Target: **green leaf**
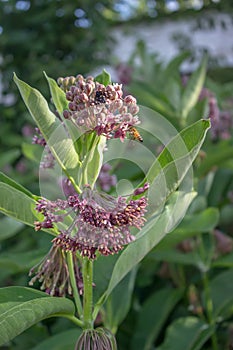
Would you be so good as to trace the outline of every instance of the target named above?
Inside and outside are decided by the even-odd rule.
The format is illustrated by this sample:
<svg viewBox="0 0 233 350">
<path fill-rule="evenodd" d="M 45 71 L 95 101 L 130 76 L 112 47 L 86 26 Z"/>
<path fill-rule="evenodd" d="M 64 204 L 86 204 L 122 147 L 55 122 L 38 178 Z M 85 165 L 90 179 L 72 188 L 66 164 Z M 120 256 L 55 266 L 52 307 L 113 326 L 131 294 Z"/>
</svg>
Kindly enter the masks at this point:
<svg viewBox="0 0 233 350">
<path fill-rule="evenodd" d="M 54 156 L 63 170 L 66 174 L 71 180 L 74 186 L 75 184 L 74 178 L 77 176 L 77 171 L 80 165 L 79 158 L 74 146 L 73 142 L 66 130 L 59 120 L 50 110 L 47 102 L 42 95 L 38 91 L 19 79 L 14 74 L 14 80 L 31 115 L 37 124 L 41 132 Z"/>
<path fill-rule="evenodd" d="M 72 301 L 66 298 L 50 297 L 45 293 L 25 287 L 8 287 L 0 289 L 0 327 L 1 331 L 0 336 L 0 345 L 3 345 L 36 323 L 44 319 L 55 316 L 69 315 L 73 316 L 75 311 L 74 305 Z"/>
<path fill-rule="evenodd" d="M 44 74 L 46 78 L 49 85 L 50 91 L 52 98 L 52 100 L 60 116 L 63 117 L 63 111 L 68 108 L 68 102 L 66 98 L 65 92 L 59 87 L 55 80 L 47 76 L 47 75 L 44 71 Z"/>
<path fill-rule="evenodd" d="M 150 195 L 153 205 L 149 204 L 155 212 L 168 197 L 181 183 L 191 166 L 198 153 L 205 138 L 206 133 L 210 126 L 209 120 L 200 120 L 183 130 L 171 140 L 151 166 L 146 176 L 146 180 L 150 185 L 149 197 Z"/>
<path fill-rule="evenodd" d="M 7 184 L 12 187 L 28 196 L 32 198 L 37 198 L 31 192 L 18 183 L 16 182 L 12 179 L 4 174 L 5 173 L 0 172 L 0 184 L 3 183 Z"/>
<path fill-rule="evenodd" d="M 17 221 L 16 221 L 9 217 L 2 217 L 0 221 L 0 242 L 11 237 L 15 236 L 24 226 L 23 224 Z"/>
<path fill-rule="evenodd" d="M 219 274 L 211 280 L 210 284 L 212 303 L 213 301 L 213 306 L 214 316 L 216 320 L 223 319 L 227 319 L 227 318 L 232 316 L 233 314 L 233 282 L 232 284 L 233 276 L 233 268 L 231 268 Z"/>
<path fill-rule="evenodd" d="M 74 349 L 77 341 L 82 332 L 82 330 L 77 328 L 75 329 L 71 329 L 49 337 L 49 338 L 43 341 L 36 346 L 29 350 L 63 350 Z"/>
<path fill-rule="evenodd" d="M 207 57 L 204 57 L 199 68 L 193 73 L 186 86 L 183 93 L 181 101 L 181 111 L 180 111 L 182 119 L 186 119 L 188 115 L 191 110 L 195 105 L 197 102 L 202 88 L 205 80 L 206 72 L 207 61 Z"/>
<path fill-rule="evenodd" d="M 155 249 L 156 251 L 170 248 L 175 246 L 179 243 L 188 238 L 192 237 L 197 234 L 200 234 L 205 232 L 209 232 L 216 227 L 219 219 L 219 212 L 217 208 L 208 208 L 200 213 L 195 214 L 191 215 L 186 215 L 183 220 L 180 224 L 174 231 L 170 233 L 157 245 Z"/>
<path fill-rule="evenodd" d="M 134 288 L 135 281 L 137 270 L 137 268 L 134 268 L 117 286 L 113 291 L 106 302 L 105 307 L 106 311 L 105 315 L 104 326 L 108 329 L 114 334 L 116 333 L 118 327 L 126 317 L 129 311 L 131 305 L 131 301 Z M 124 296 L 122 299 L 122 294 Z"/>
<path fill-rule="evenodd" d="M 97 76 L 96 76 L 94 80 L 104 85 L 105 86 L 109 85 L 110 83 L 111 85 L 111 77 L 109 73 L 104 69 L 103 69 L 102 73 Z"/>
<path fill-rule="evenodd" d="M 135 327 L 131 341 L 131 346 L 129 347 L 133 350 L 148 350 L 152 349 L 153 344 L 156 340 L 166 320 L 177 303 L 183 295 L 183 291 L 169 288 L 164 288 L 154 293 L 146 300 L 141 309 L 137 317 L 136 327 Z"/>
<path fill-rule="evenodd" d="M 0 211 L 5 214 L 30 226 L 34 226 L 34 222 L 38 219 L 33 213 L 34 209 L 36 205 L 36 201 L 28 196 L 23 192 L 19 191 L 13 187 L 8 185 L 4 183 L 0 183 Z"/>
<path fill-rule="evenodd" d="M 168 327 L 163 344 L 156 348 L 158 350 L 179 350 L 183 349 L 188 350 L 197 350 L 201 349 L 203 345 L 208 339 L 214 331 L 213 326 L 212 328 L 201 320 L 195 317 L 187 317 L 185 318 L 180 318 L 176 320 Z"/>
</svg>

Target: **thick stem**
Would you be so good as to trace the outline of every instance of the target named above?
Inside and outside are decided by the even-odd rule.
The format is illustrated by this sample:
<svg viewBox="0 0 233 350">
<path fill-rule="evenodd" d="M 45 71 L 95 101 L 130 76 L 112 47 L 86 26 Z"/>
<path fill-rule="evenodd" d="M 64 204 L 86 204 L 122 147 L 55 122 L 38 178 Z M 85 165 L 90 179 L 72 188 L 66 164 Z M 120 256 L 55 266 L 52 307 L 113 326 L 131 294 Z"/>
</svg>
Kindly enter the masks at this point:
<svg viewBox="0 0 233 350">
<path fill-rule="evenodd" d="M 75 271 L 73 261 L 73 256 L 71 251 L 67 252 L 67 260 L 69 272 L 71 285 L 75 303 L 76 305 L 78 315 L 82 318 L 83 310 L 82 311 L 82 306 L 80 298 L 78 291 L 75 275 Z"/>
<path fill-rule="evenodd" d="M 92 310 L 93 306 L 93 262 L 87 258 L 84 258 L 83 263 L 83 267 L 82 272 L 83 276 L 84 290 L 83 311 L 83 315 L 84 327 L 85 329 L 89 329 L 93 328 Z"/>
</svg>

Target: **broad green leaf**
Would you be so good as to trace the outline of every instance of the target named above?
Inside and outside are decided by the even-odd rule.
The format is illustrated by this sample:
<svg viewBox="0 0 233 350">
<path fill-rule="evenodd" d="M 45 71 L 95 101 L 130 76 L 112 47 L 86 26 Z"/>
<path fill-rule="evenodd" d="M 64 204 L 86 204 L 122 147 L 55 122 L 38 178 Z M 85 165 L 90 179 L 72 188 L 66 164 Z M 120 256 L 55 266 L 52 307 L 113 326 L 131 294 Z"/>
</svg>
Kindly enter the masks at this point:
<svg viewBox="0 0 233 350">
<path fill-rule="evenodd" d="M 202 88 L 205 80 L 206 73 L 207 57 L 204 57 L 199 68 L 193 73 L 186 86 L 183 93 L 181 101 L 181 111 L 180 111 L 182 119 L 186 119 L 188 115 L 191 110 L 195 105 L 197 102 Z"/>
<path fill-rule="evenodd" d="M 232 316 L 233 314 L 233 282 L 232 284 L 233 276 L 233 268 L 231 268 L 219 274 L 211 280 L 210 285 L 211 294 L 213 305 L 213 310 L 215 319 L 225 319 Z"/>
<path fill-rule="evenodd" d="M 179 350 L 183 349 L 188 350 L 197 350 L 201 349 L 204 344 L 208 339 L 214 331 L 210 326 L 202 321 L 202 320 L 195 317 L 187 317 L 185 318 L 180 318 L 174 321 L 168 328 L 166 333 L 164 342 L 160 346 L 155 349 L 160 350 Z"/>
<path fill-rule="evenodd" d="M 139 239 L 127 246 L 127 247 L 122 253 L 119 257 L 114 267 L 108 287 L 105 293 L 99 300 L 97 304 L 97 309 L 103 303 L 113 290 L 116 286 L 136 264 L 140 262 L 151 249 L 169 232 L 171 223 L 173 219 L 173 213 L 175 206 L 179 213 L 179 205 L 184 205 L 181 203 L 185 202 L 187 206 L 190 204 L 196 194 L 194 193 L 189 193 L 187 194 L 183 194 L 179 197 L 179 201 L 177 201 L 177 194 L 174 194 L 173 199 L 164 209 L 162 213 L 157 217 L 152 219 L 141 231 L 141 235 Z"/>
<path fill-rule="evenodd" d="M 47 76 L 47 75 L 44 71 L 44 74 L 46 78 L 49 85 L 50 91 L 52 98 L 52 100 L 56 108 L 56 109 L 61 117 L 63 116 L 63 111 L 68 108 L 68 102 L 66 98 L 65 92 L 59 87 L 55 80 Z"/>
<path fill-rule="evenodd" d="M 0 184 L 3 183 L 7 184 L 12 187 L 28 196 L 32 198 L 37 198 L 31 192 L 15 181 L 6 175 L 4 173 L 0 172 Z"/>
<path fill-rule="evenodd" d="M 96 76 L 94 80 L 104 85 L 105 86 L 106 86 L 110 84 L 111 84 L 111 77 L 109 73 L 104 69 L 103 69 L 102 73 L 101 73 L 97 76 Z"/>
<path fill-rule="evenodd" d="M 71 180 L 74 185 L 75 185 L 74 179 L 77 175 L 77 171 L 80 165 L 79 158 L 74 146 L 73 142 L 69 135 L 67 131 L 59 120 L 50 110 L 47 102 L 40 92 L 30 86 L 21 80 L 15 75 L 14 80 L 31 115 L 37 124 L 41 132 L 58 163 L 66 174 Z"/>
<path fill-rule="evenodd" d="M 16 183 L 12 186 L 6 183 L 0 182 L 0 212 L 15 219 L 16 220 L 21 222 L 27 225 L 34 227 L 34 222 L 41 219 L 42 215 L 36 212 L 35 209 L 36 204 L 36 200 L 30 197 L 22 191 L 18 190 L 14 185 L 19 185 Z M 54 229 L 41 229 L 53 235 Z M 18 187 L 21 189 L 21 186 Z"/>
<path fill-rule="evenodd" d="M 4 217 L 0 219 L 0 242 L 11 237 L 15 236 L 24 226 L 23 224 L 9 217 Z"/>
<path fill-rule="evenodd" d="M 117 286 L 110 295 L 106 302 L 105 307 L 106 312 L 105 315 L 104 326 L 108 329 L 114 334 L 116 333 L 118 327 L 126 317 L 129 311 L 131 304 L 135 281 L 137 270 L 137 268 L 134 268 Z M 122 299 L 122 294 L 124 296 Z"/>
<path fill-rule="evenodd" d="M 0 158 L 0 169 L 3 169 L 4 166 L 12 163 L 20 156 L 20 152 L 19 149 L 10 149 L 12 150 L 5 151 L 1 153 Z"/>
<path fill-rule="evenodd" d="M 52 336 L 51 336 L 47 339 L 43 341 L 36 346 L 29 350 L 63 350 L 74 349 L 76 344 L 77 340 L 81 334 L 82 330 L 78 328 L 74 329 L 71 329 Z"/>
<path fill-rule="evenodd" d="M 210 126 L 209 120 L 200 120 L 182 131 L 172 139 L 152 165 L 146 176 L 146 181 L 148 181 L 150 185 L 150 190 L 149 194 L 151 197 L 154 204 L 150 209 L 156 210 L 181 183 L 191 166 L 198 153 L 205 138 L 206 133 Z"/>
<path fill-rule="evenodd" d="M 5 214 L 30 226 L 34 226 L 34 221 L 39 220 L 33 213 L 34 209 L 36 205 L 36 201 L 24 193 L 9 185 L 5 183 L 0 183 L 0 211 Z"/>
<path fill-rule="evenodd" d="M 0 345 L 3 345 L 21 333 L 28 328 L 40 321 L 47 318 L 57 316 L 67 315 L 73 316 L 75 311 L 74 305 L 72 301 L 66 298 L 50 297 L 45 293 L 25 287 L 7 287 L 0 289 Z"/>
<path fill-rule="evenodd" d="M 170 248 L 175 246 L 179 243 L 188 238 L 192 237 L 197 234 L 200 234 L 205 232 L 209 232 L 216 227 L 219 219 L 219 213 L 217 208 L 208 208 L 200 213 L 190 215 L 186 215 L 183 220 L 177 228 L 166 236 L 160 243 L 156 246 L 155 251 L 157 251 Z"/>
<path fill-rule="evenodd" d="M 152 349 L 153 344 L 156 340 L 163 326 L 171 312 L 174 307 L 183 295 L 183 291 L 168 288 L 164 288 L 154 293 L 146 300 L 141 309 L 137 317 L 136 327 L 135 327 L 131 341 L 130 349 L 135 350 L 148 350 Z"/>
</svg>

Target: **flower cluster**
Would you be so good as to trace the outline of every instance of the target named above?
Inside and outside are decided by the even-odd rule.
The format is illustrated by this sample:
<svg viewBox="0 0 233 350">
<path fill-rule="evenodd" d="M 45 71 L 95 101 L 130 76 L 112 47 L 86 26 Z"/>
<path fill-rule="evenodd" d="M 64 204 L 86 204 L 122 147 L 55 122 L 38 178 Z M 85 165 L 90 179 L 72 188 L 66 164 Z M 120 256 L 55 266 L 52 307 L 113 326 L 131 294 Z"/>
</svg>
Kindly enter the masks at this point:
<svg viewBox="0 0 233 350">
<path fill-rule="evenodd" d="M 35 275 L 28 283 L 32 286 L 37 280 L 42 283 L 40 289 L 45 291 L 47 294 L 64 297 L 67 293 L 72 296 L 72 289 L 71 285 L 69 272 L 65 254 L 58 246 L 53 245 L 49 252 L 46 256 L 38 265 L 34 267 L 29 271 L 29 276 Z M 76 282 L 80 296 L 83 292 L 83 285 L 82 274 L 81 274 L 76 255 L 72 254 L 73 263 Z"/>
<path fill-rule="evenodd" d="M 110 84 L 106 86 L 94 80 L 92 76 L 85 79 L 81 74 L 76 77 L 59 78 L 58 81 L 59 86 L 66 92 L 66 98 L 69 102 L 68 109 L 64 111 L 64 117 L 73 121 L 77 126 L 81 127 L 85 132 L 90 131 L 95 131 L 98 136 L 103 135 L 109 138 L 119 138 L 123 140 L 132 127 L 140 123 L 137 114 L 139 110 L 136 99 L 130 95 L 123 97 L 122 85 L 116 84 Z"/>
<path fill-rule="evenodd" d="M 135 237 L 130 232 L 130 227 L 135 227 L 139 229 L 144 225 L 145 220 L 144 216 L 148 200 L 144 197 L 127 201 L 126 197 L 121 197 L 115 198 L 109 195 L 96 192 L 86 186 L 83 191 L 82 195 L 77 195 L 69 196 L 67 200 L 58 200 L 53 202 L 43 199 L 39 200 L 37 205 L 36 210 L 44 215 L 44 222 L 35 222 L 35 229 L 38 230 L 42 228 L 50 228 L 54 227 L 54 223 L 64 222 L 68 214 L 73 216 L 71 225 L 65 230 L 60 230 L 60 234 L 53 240 L 54 245 L 61 248 L 64 251 L 69 251 L 74 252 L 79 251 L 81 255 L 92 259 L 96 259 L 96 251 L 103 255 L 108 255 L 117 253 L 122 250 L 124 245 L 134 241 Z M 140 189 L 136 189 L 134 195 L 142 194 L 149 188 L 147 183 Z"/>
</svg>

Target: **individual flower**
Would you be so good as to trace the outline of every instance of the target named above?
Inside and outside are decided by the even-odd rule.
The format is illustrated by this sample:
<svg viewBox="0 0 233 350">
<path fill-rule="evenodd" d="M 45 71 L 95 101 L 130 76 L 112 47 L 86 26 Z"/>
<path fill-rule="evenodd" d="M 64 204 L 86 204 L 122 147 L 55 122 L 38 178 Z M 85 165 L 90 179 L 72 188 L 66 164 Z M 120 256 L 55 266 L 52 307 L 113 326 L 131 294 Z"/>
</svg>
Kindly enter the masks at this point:
<svg viewBox="0 0 233 350">
<path fill-rule="evenodd" d="M 53 245 L 49 252 L 46 256 L 38 265 L 34 267 L 30 270 L 29 275 L 30 276 L 34 275 L 29 282 L 29 285 L 33 285 L 36 281 L 43 282 L 40 289 L 45 291 L 48 294 L 52 296 L 65 296 L 66 294 L 73 295 L 72 290 L 69 273 L 68 266 L 66 260 L 66 253 L 57 246 Z M 83 293 L 83 283 L 82 276 L 75 253 L 72 254 L 73 263 L 75 274 L 76 282 L 80 295 Z"/>
<path fill-rule="evenodd" d="M 66 99 L 69 101 L 68 108 L 63 114 L 65 118 L 71 120 L 85 132 L 95 131 L 98 136 L 103 135 L 108 138 L 119 138 L 123 141 L 130 129 L 134 126 L 140 123 L 137 114 L 139 110 L 136 99 L 130 95 L 123 97 L 122 85 L 116 84 L 110 84 L 106 86 L 94 80 L 93 76 L 85 79 L 82 75 L 78 75 L 75 77 L 59 78 L 58 81 L 59 86 L 66 92 Z"/>
<path fill-rule="evenodd" d="M 144 197 L 127 201 L 127 198 L 122 196 L 115 198 L 109 195 L 92 190 L 90 187 L 86 186 L 81 195 L 77 195 L 69 196 L 67 200 L 48 201 L 44 199 L 39 200 L 37 205 L 36 210 L 44 215 L 44 220 L 41 222 L 35 222 L 35 229 L 38 230 L 42 228 L 50 228 L 54 227 L 54 223 L 64 222 L 68 214 L 72 215 L 72 222 L 67 229 L 60 230 L 60 234 L 54 238 L 53 243 L 64 251 L 80 252 L 81 256 L 91 259 L 95 259 L 97 250 L 102 255 L 111 255 L 119 252 L 127 244 L 135 240 L 135 236 L 130 233 L 130 229 L 133 227 L 140 229 L 144 224 L 145 220 L 144 216 L 148 200 Z M 134 194 L 135 196 L 143 194 L 148 188 L 148 184 L 145 184 L 142 189 L 136 189 Z"/>
<path fill-rule="evenodd" d="M 75 350 L 95 350 L 93 349 L 100 350 L 113 350 L 117 347 L 115 338 L 113 334 L 108 330 L 104 328 L 98 328 L 96 329 L 88 329 L 83 331 L 78 340 L 75 347 Z"/>
</svg>

